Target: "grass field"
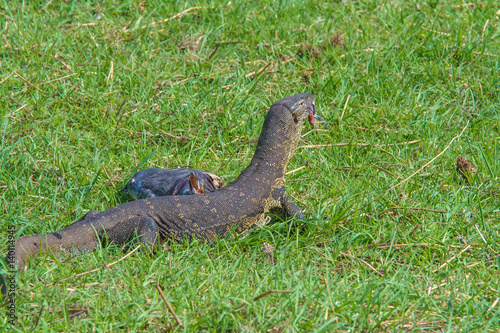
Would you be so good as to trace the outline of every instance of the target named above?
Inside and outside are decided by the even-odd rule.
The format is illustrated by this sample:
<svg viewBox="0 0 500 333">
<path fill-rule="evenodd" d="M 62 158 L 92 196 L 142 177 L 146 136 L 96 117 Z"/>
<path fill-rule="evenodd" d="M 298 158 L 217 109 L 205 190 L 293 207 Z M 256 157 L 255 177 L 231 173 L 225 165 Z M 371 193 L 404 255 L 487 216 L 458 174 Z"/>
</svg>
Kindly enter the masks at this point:
<svg viewBox="0 0 500 333">
<path fill-rule="evenodd" d="M 176 3 L 160 1 L 1 1 L 0 5 L 0 101 L 1 113 L 0 180 L 0 226 L 6 239 L 8 226 L 15 226 L 17 236 L 50 232 L 64 227 L 90 210 L 104 210 L 129 200 L 118 190 L 138 168 L 187 166 L 214 171 L 231 183 L 251 159 L 267 109 L 277 99 L 301 92 L 315 93 L 318 112 L 333 126 L 312 130 L 309 124 L 288 168 L 287 191 L 306 212 L 303 222 L 279 221 L 251 233 L 248 238 L 222 240 L 210 246 L 200 242 L 165 245 L 152 256 L 137 251 L 111 267 L 64 281 L 60 280 L 109 264 L 125 256 L 132 248 L 107 247 L 78 257 L 43 256 L 32 261 L 30 269 L 18 275 L 17 323 L 13 326 L 3 319 L 0 330 L 29 331 L 227 331 L 250 332 L 383 331 L 500 331 L 500 28 L 500 7 L 497 1 L 488 0 L 471 4 L 461 1 L 285 1 L 217 1 Z M 457 157 L 464 156 L 478 169 L 465 181 L 456 171 Z M 159 284 L 183 325 L 179 327 L 155 286 Z M 263 244 L 274 246 L 272 264 Z M 262 295 L 268 290 L 291 291 Z"/>
</svg>

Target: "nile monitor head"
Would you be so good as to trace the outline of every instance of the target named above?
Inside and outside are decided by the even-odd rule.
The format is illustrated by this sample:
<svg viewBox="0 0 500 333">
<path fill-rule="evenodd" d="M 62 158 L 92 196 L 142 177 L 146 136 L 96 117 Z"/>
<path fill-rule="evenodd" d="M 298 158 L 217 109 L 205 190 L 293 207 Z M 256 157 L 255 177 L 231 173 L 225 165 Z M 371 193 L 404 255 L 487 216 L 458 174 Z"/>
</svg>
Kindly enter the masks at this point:
<svg viewBox="0 0 500 333">
<path fill-rule="evenodd" d="M 312 125 L 313 120 L 316 115 L 316 108 L 314 102 L 314 95 L 305 93 L 301 93 L 295 95 L 286 97 L 276 102 L 272 106 L 272 108 L 278 108 L 284 113 L 289 112 L 292 119 L 296 126 L 300 128 L 305 120 L 308 118 Z M 285 114 L 282 118 L 290 118 Z"/>
<path fill-rule="evenodd" d="M 271 165 L 275 165 L 279 169 L 284 170 L 296 147 L 301 136 L 302 126 L 307 119 L 312 125 L 315 119 L 325 122 L 320 116 L 316 114 L 316 108 L 314 102 L 314 95 L 306 93 L 301 93 L 295 95 L 286 97 L 274 103 L 271 107 L 266 117 L 254 157 L 254 161 L 261 160 L 266 160 L 266 164 Z"/>
</svg>

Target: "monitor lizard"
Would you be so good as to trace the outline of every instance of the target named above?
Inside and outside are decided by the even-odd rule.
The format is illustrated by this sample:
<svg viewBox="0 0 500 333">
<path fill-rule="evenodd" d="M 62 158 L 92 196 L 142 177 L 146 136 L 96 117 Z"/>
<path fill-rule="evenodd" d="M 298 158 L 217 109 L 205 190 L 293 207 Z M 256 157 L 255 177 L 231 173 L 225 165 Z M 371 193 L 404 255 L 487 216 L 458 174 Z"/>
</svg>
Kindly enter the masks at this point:
<svg viewBox="0 0 500 333">
<path fill-rule="evenodd" d="M 239 234 L 268 222 L 266 214 L 276 212 L 301 219 L 305 216 L 299 206 L 285 193 L 285 175 L 286 167 L 294 152 L 301 137 L 302 124 L 308 119 L 313 125 L 314 119 L 324 120 L 317 114 L 313 94 L 301 93 L 296 95 L 286 97 L 274 103 L 267 113 L 254 155 L 249 165 L 234 182 L 216 191 L 198 195 L 153 197 L 124 203 L 101 212 L 90 211 L 78 220 L 61 230 L 41 235 L 28 235 L 16 239 L 14 260 L 18 265 L 18 271 L 26 267 L 28 258 L 45 251 L 56 253 L 70 251 L 78 253 L 96 249 L 102 241 L 124 244 L 135 237 L 143 244 L 148 247 L 157 243 L 159 235 L 177 241 L 193 237 L 207 241 L 225 237 L 233 231 Z"/>
</svg>

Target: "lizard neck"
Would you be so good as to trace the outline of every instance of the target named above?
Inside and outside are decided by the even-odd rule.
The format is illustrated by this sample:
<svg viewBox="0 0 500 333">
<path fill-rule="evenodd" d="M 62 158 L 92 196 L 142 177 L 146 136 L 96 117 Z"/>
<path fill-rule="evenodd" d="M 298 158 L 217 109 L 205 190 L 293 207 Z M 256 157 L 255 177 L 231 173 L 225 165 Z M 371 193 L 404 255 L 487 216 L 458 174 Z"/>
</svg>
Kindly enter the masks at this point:
<svg viewBox="0 0 500 333">
<path fill-rule="evenodd" d="M 250 164 L 240 175 L 234 183 L 238 183 L 249 179 L 262 181 L 266 183 L 273 183 L 278 179 L 284 179 L 286 168 L 289 161 L 293 155 L 299 141 L 302 124 L 296 124 L 288 113 L 285 113 L 277 108 L 272 107 L 269 111 L 264 123 L 262 131 L 258 141 L 256 150 Z"/>
</svg>

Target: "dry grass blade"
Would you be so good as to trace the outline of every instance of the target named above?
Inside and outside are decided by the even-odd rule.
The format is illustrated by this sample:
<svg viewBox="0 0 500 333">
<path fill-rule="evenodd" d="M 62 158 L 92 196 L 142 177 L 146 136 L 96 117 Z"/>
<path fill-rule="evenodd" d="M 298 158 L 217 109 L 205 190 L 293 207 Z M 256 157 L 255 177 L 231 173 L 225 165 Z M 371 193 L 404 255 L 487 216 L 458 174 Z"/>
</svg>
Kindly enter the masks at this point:
<svg viewBox="0 0 500 333">
<path fill-rule="evenodd" d="M 401 178 L 390 171 L 387 170 L 373 163 L 370 163 L 371 165 L 384 172 L 390 175 L 391 175 L 396 178 Z"/>
<path fill-rule="evenodd" d="M 468 250 L 471 246 L 472 245 L 469 245 L 462 250 L 456 255 L 453 256 L 440 266 L 436 269 L 432 271 L 433 273 L 441 269 L 447 265 L 453 260 L 458 257 L 464 252 Z"/>
<path fill-rule="evenodd" d="M 124 113 L 121 113 L 122 110 L 127 100 L 125 98 L 122 103 L 118 109 L 116 116 L 120 115 L 115 126 L 115 130 L 114 132 L 115 134 L 118 129 L 118 127 L 121 120 L 124 115 Z"/>
<path fill-rule="evenodd" d="M 35 330 L 35 329 L 38 325 L 44 308 L 44 306 L 43 304 L 40 308 L 40 310 L 37 317 L 36 321 L 33 327 L 32 329 L 31 327 L 31 331 Z"/>
<path fill-rule="evenodd" d="M 499 298 L 496 298 L 496 299 L 491 305 L 488 309 L 487 312 L 489 312 L 498 304 L 499 300 Z"/>
<path fill-rule="evenodd" d="M 189 138 L 188 138 L 184 136 L 176 136 L 166 132 L 160 129 L 159 131 L 164 135 L 169 138 L 175 139 L 183 143 L 185 143 L 189 141 Z"/>
<path fill-rule="evenodd" d="M 206 60 L 206 61 L 210 61 L 211 59 L 220 47 L 220 46 L 224 45 L 233 44 L 244 43 L 248 43 L 244 41 L 227 41 L 229 42 L 225 42 L 217 43 L 214 49 Z"/>
<path fill-rule="evenodd" d="M 88 310 L 86 309 L 68 309 L 71 313 L 68 317 L 69 319 L 74 318 L 82 314 L 86 314 L 88 317 Z"/>
<path fill-rule="evenodd" d="M 39 14 L 40 13 L 45 10 L 47 9 L 47 7 L 55 0 L 50 0 L 43 8 L 39 10 Z"/>
<path fill-rule="evenodd" d="M 158 291 L 161 297 L 165 303 L 169 311 L 173 316 L 176 322 L 179 326 L 183 326 L 182 323 L 182 322 L 178 316 L 176 314 L 172 306 L 168 300 L 158 284 L 156 284 L 156 288 Z"/>
<path fill-rule="evenodd" d="M 431 212 L 436 213 L 443 213 L 443 214 L 447 213 L 447 211 L 441 210 L 429 209 L 417 207 L 406 207 L 394 206 L 396 207 L 391 207 L 383 210 L 378 213 L 380 214 L 393 210 L 403 209 L 414 210 Z"/>
<path fill-rule="evenodd" d="M 475 224 L 475 227 L 484 243 L 487 244 L 487 242 L 484 237 L 480 230 L 479 231 L 478 224 Z"/>
<path fill-rule="evenodd" d="M 51 80 L 40 83 L 39 85 L 42 85 L 50 83 L 57 81 L 62 80 L 66 78 L 71 77 L 77 75 L 78 75 L 78 73 L 74 73 L 72 74 L 66 75 L 62 77 L 61 77 Z"/>
<path fill-rule="evenodd" d="M 252 300 L 255 301 L 256 301 L 264 297 L 274 293 L 292 293 L 295 291 L 291 290 L 269 290 L 257 296 Z"/>
<path fill-rule="evenodd" d="M 315 177 L 309 177 L 307 178 L 299 178 L 288 180 L 290 182 L 296 182 L 300 181 L 313 180 L 317 178 Z"/>
<path fill-rule="evenodd" d="M 350 146 L 348 145 L 357 146 L 362 146 L 360 147 L 368 146 L 372 146 L 376 148 L 392 146 L 403 145 L 407 145 L 417 143 L 422 141 L 424 140 L 414 140 L 412 141 L 405 142 L 390 144 L 382 144 L 382 145 L 367 143 L 344 143 L 331 144 L 309 145 L 304 145 L 297 148 L 297 149 L 306 148 L 318 148 L 333 147 Z"/>
<path fill-rule="evenodd" d="M 89 27 L 96 26 L 96 23 L 95 22 L 91 22 L 89 23 L 79 24 L 73 27 L 71 30 L 73 30 L 77 29 L 81 27 Z"/>
<path fill-rule="evenodd" d="M 303 165 L 305 166 L 302 166 L 293 170 L 286 172 L 286 175 L 288 175 L 303 169 L 307 167 L 307 165 Z"/>
<path fill-rule="evenodd" d="M 185 143 L 189 141 L 189 138 L 182 136 L 176 136 L 166 132 L 160 129 L 159 128 L 160 133 L 169 138 L 175 139 L 183 143 Z M 142 118 L 143 123 L 144 123 L 149 126 L 153 127 L 150 123 L 143 119 Z"/>
<path fill-rule="evenodd" d="M 2 84 L 13 75 L 16 73 L 12 72 L 10 74 L 0 81 L 0 84 Z"/>
<path fill-rule="evenodd" d="M 369 268 L 374 272 L 380 276 L 384 276 L 384 274 L 375 269 L 373 266 L 364 260 L 360 258 L 348 254 L 342 253 L 338 253 L 343 256 L 353 258 L 351 259 L 356 259 L 358 260 Z"/>
<path fill-rule="evenodd" d="M 112 82 L 114 75 L 114 61 L 111 61 L 110 64 L 110 69 L 107 77 L 106 80 L 107 85 L 109 85 L 111 81 Z"/>
<path fill-rule="evenodd" d="M 104 266 L 88 271 L 74 275 L 64 279 L 53 282 L 51 285 L 55 285 L 57 283 L 62 282 L 78 277 L 92 273 L 114 265 L 125 259 L 138 250 L 141 246 L 142 245 L 138 245 L 138 246 L 124 256 L 118 260 L 109 264 L 104 264 Z"/>
<path fill-rule="evenodd" d="M 346 100 L 342 113 L 340 119 L 341 122 L 342 120 L 347 107 L 348 103 L 350 99 L 351 95 L 349 94 Z"/>
<path fill-rule="evenodd" d="M 32 83 L 16 72 L 14 72 L 15 76 L 18 77 L 28 85 L 33 87 L 39 91 L 40 92 L 46 94 L 46 92 L 42 90 L 37 86 Z"/>
<path fill-rule="evenodd" d="M 420 168 L 412 174 L 400 182 L 385 191 L 373 199 L 363 206 L 360 210 L 364 209 L 384 195 L 399 186 L 403 184 L 419 173 L 448 150 L 452 143 L 456 140 L 460 138 L 465 131 L 466 129 L 469 125 L 469 121 L 468 120 L 466 124 L 464 127 L 458 135 L 453 138 L 452 139 L 444 149 L 433 158 L 426 163 Z"/>
<path fill-rule="evenodd" d="M 389 208 L 381 211 L 377 213 L 363 213 L 358 215 L 358 217 L 367 217 L 369 218 L 389 212 L 393 210 L 402 209 L 414 210 L 421 211 L 425 211 L 435 213 L 439 213 L 444 214 L 449 212 L 442 210 L 429 209 L 416 207 L 391 207 Z M 349 219 L 337 222 L 337 224 L 344 224 L 352 221 L 355 218 L 350 218 L 352 219 Z M 325 204 L 332 201 L 334 199 L 333 198 L 328 200 Z"/>
<path fill-rule="evenodd" d="M 251 76 L 257 76 L 264 72 L 272 63 L 272 61 L 266 64 L 266 65 L 256 72 L 252 72 L 245 75 L 246 79 L 247 78 Z"/>
<path fill-rule="evenodd" d="M 434 33 L 445 36 L 449 37 L 450 35 L 450 34 L 434 30 L 429 29 L 422 27 L 421 28 L 421 29 L 426 31 Z"/>
<path fill-rule="evenodd" d="M 234 151 L 231 156 L 218 167 L 213 171 L 211 172 L 215 174 L 216 173 L 224 167 L 228 162 L 232 160 L 232 159 L 235 155 L 237 151 Z"/>
<path fill-rule="evenodd" d="M 432 246 L 440 246 L 439 244 L 427 243 L 408 244 L 388 243 L 385 243 L 377 245 L 371 244 L 358 246 L 358 248 L 371 248 L 376 247 L 377 249 L 394 248 L 408 247 L 427 246 L 425 247 Z"/>
<path fill-rule="evenodd" d="M 143 29 L 155 27 L 160 24 L 165 23 L 174 19 L 179 18 L 191 11 L 196 10 L 204 8 L 200 6 L 196 7 L 192 7 L 185 10 L 169 18 L 156 22 L 151 23 L 147 25 L 140 27 L 140 29 Z M 124 31 L 127 32 L 131 31 L 131 29 L 130 29 L 126 30 Z"/>
<path fill-rule="evenodd" d="M 364 260 L 348 254 L 343 253 L 339 253 L 339 255 L 346 257 L 347 257 L 358 260 L 369 268 L 377 274 L 381 276 L 383 276 L 383 273 L 382 273 L 377 270 L 370 264 Z M 315 251 L 322 255 L 329 260 L 332 261 L 331 258 L 330 258 L 320 251 L 318 249 L 314 248 Z"/>
<path fill-rule="evenodd" d="M 500 58 L 500 56 L 499 55 L 491 54 L 493 53 L 482 52 L 474 51 L 473 53 L 476 55 L 484 55 L 496 58 Z"/>
<path fill-rule="evenodd" d="M 406 160 L 396 156 L 391 153 L 390 152 L 383 149 L 379 149 L 383 152 L 401 161 L 405 163 L 407 163 L 407 161 Z"/>
<path fill-rule="evenodd" d="M 329 300 L 332 310 L 333 312 L 335 308 L 333 303 L 331 294 L 329 286 L 327 282 L 325 280 L 325 282 L 327 289 L 328 296 Z M 325 316 L 327 319 L 327 314 Z M 328 311 L 328 308 L 325 310 Z"/>
</svg>

